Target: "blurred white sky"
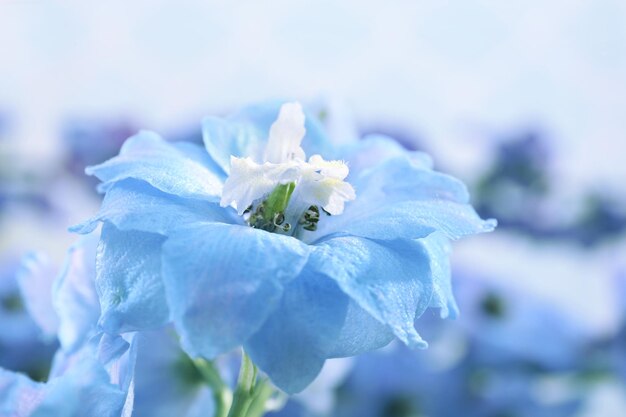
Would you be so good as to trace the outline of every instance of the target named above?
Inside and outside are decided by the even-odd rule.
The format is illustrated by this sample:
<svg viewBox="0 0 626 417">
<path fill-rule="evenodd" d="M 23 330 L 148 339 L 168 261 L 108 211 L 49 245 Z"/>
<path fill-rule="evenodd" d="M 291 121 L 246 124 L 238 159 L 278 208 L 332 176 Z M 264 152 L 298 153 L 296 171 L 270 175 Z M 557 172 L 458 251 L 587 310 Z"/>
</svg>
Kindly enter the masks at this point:
<svg viewBox="0 0 626 417">
<path fill-rule="evenodd" d="M 201 116 L 237 107 L 243 103 L 277 97 L 308 99 L 330 98 L 342 100 L 360 122 L 370 125 L 375 122 L 396 123 L 420 134 L 439 162 L 465 179 L 483 162 L 485 153 L 484 133 L 506 131 L 531 124 L 544 127 L 552 134 L 558 153 L 556 174 L 565 188 L 573 189 L 608 182 L 616 189 L 625 190 L 626 169 L 622 161 L 626 144 L 626 4 L 622 0 L 503 1 L 299 1 L 145 1 L 69 2 L 3 0 L 0 5 L 0 108 L 15 118 L 7 134 L 13 151 L 30 161 L 53 157 L 61 151 L 57 143 L 60 124 L 69 116 L 115 117 L 129 115 L 147 128 L 163 131 L 185 124 L 199 123 Z"/>
</svg>

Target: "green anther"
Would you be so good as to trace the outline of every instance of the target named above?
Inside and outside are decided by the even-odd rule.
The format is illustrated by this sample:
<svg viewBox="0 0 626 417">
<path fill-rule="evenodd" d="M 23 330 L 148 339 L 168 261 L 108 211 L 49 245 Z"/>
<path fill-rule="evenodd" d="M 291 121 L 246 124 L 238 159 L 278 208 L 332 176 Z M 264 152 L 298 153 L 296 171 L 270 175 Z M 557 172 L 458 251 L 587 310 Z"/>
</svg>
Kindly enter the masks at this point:
<svg viewBox="0 0 626 417">
<path fill-rule="evenodd" d="M 308 208 L 300 219 L 299 222 L 303 229 L 309 231 L 313 231 L 317 230 L 317 224 L 320 219 L 320 214 L 319 207 L 313 205 Z"/>
</svg>

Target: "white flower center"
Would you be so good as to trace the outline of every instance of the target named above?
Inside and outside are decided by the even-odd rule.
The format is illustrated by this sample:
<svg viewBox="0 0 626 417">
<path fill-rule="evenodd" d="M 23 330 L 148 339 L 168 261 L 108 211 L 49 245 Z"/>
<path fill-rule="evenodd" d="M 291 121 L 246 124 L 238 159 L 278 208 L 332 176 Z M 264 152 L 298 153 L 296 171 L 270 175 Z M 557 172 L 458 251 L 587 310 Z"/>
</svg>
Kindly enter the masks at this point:
<svg viewBox="0 0 626 417">
<path fill-rule="evenodd" d="M 272 125 L 262 161 L 255 161 L 251 158 L 240 158 L 231 156 L 231 166 L 230 175 L 224 185 L 221 203 L 223 207 L 232 205 L 240 215 L 249 215 L 248 221 L 250 225 L 272 231 L 277 230 L 288 231 L 297 224 L 306 230 L 315 230 L 321 207 L 327 214 L 336 215 L 343 213 L 345 202 L 356 199 L 353 187 L 344 180 L 350 171 L 343 161 L 326 161 L 319 155 L 312 155 L 307 162 L 305 153 L 300 145 L 305 133 L 305 116 L 299 103 L 287 103 L 282 106 L 277 119 Z"/>
</svg>

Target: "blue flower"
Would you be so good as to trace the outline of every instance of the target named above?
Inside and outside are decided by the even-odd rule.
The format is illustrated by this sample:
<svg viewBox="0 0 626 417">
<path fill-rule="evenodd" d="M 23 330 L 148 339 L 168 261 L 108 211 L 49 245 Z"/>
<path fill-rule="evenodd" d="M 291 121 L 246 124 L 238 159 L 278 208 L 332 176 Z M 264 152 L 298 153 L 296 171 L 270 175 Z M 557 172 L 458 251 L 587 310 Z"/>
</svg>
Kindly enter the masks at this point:
<svg viewBox="0 0 626 417">
<path fill-rule="evenodd" d="M 21 295 L 17 277 L 21 262 L 19 256 L 8 256 L 0 259 L 0 367 L 15 371 L 28 373 L 32 377 L 39 380 L 47 375 L 49 364 L 57 347 L 53 340 L 47 340 L 43 337 L 42 332 L 27 310 L 24 299 Z"/>
<path fill-rule="evenodd" d="M 110 337 L 99 335 L 75 353 L 68 355 L 60 352 L 55 359 L 52 375 L 47 383 L 34 382 L 25 375 L 0 368 L 0 415 L 20 417 L 69 417 L 92 416 L 115 417 L 129 414 L 132 409 L 132 396 L 127 396 L 131 386 L 132 374 L 125 371 L 132 368 L 134 360 L 133 351 L 128 343 L 120 336 Z"/>
<path fill-rule="evenodd" d="M 28 254 L 23 260 L 18 279 L 26 306 L 31 315 L 48 338 L 58 338 L 63 352 L 72 353 L 81 348 L 92 337 L 98 334 L 97 322 L 100 315 L 100 307 L 94 281 L 95 273 L 95 259 L 98 240 L 96 235 L 83 238 L 68 249 L 65 263 L 59 272 L 44 255 L 37 253 Z"/>
<path fill-rule="evenodd" d="M 411 347 L 426 347 L 413 323 L 428 307 L 440 308 L 444 317 L 457 313 L 449 283 L 449 240 L 494 229 L 495 221 L 482 221 L 471 207 L 465 186 L 452 177 L 432 171 L 427 155 L 405 151 L 389 138 L 375 136 L 335 148 L 314 119 L 305 116 L 297 103 L 251 106 L 225 119 L 206 118 L 203 125 L 205 148 L 189 143 L 168 143 L 152 132 L 143 131 L 127 140 L 117 157 L 86 170 L 101 179 L 100 190 L 106 193 L 99 214 L 71 230 L 88 234 L 102 222 L 96 281 L 102 307 L 101 326 L 111 333 L 158 328 L 173 321 L 185 351 L 193 357 L 213 358 L 240 345 L 277 386 L 288 392 L 299 392 L 314 379 L 327 358 L 351 356 L 382 347 L 396 337 Z"/>
<path fill-rule="evenodd" d="M 135 396 L 133 413 L 133 417 L 167 417 L 171 416 L 190 417 L 212 416 L 214 408 L 214 399 L 210 387 L 206 384 L 194 363 L 180 348 L 175 334 L 169 328 L 159 330 L 140 332 L 136 334 L 137 351 L 137 361 L 135 367 L 134 392 Z"/>
<path fill-rule="evenodd" d="M 84 238 L 69 248 L 65 263 L 59 274 L 42 254 L 30 254 L 24 259 L 18 275 L 26 306 L 48 337 L 59 338 L 61 348 L 57 351 L 47 384 L 37 383 L 18 373 L 0 371 L 0 392 L 4 386 L 7 391 L 6 397 L 0 396 L 0 407 L 22 416 L 37 411 L 36 416 L 73 416 L 96 415 L 125 416 L 132 411 L 132 416 L 181 416 L 190 417 L 210 414 L 213 407 L 213 396 L 194 363 L 182 352 L 171 329 L 126 334 L 122 336 L 103 334 L 97 323 L 100 315 L 100 308 L 95 286 L 95 261 L 98 236 L 95 234 Z"/>
<path fill-rule="evenodd" d="M 567 317 L 559 307 L 529 292 L 514 287 L 511 280 L 503 280 L 499 283 L 486 275 L 465 272 L 457 274 L 459 284 L 455 287 L 460 308 L 464 311 L 463 320 L 458 324 L 481 348 L 475 353 L 481 356 L 482 361 L 496 365 L 500 363 L 526 363 L 533 367 L 548 370 L 572 370 L 578 368 L 586 350 L 589 337 L 576 321 Z"/>
<path fill-rule="evenodd" d="M 469 416 L 549 416 L 553 417 L 575 415 L 581 406 L 579 398 L 566 396 L 546 401 L 539 393 L 538 387 L 544 377 L 557 376 L 542 373 L 516 362 L 502 363 L 495 366 L 484 362 L 470 354 L 453 366 L 441 367 L 440 358 L 431 353 L 417 355 L 401 345 L 393 348 L 360 356 L 347 382 L 341 389 L 340 401 L 332 415 L 339 417 L 402 416 L 429 415 L 446 417 Z M 476 348 L 473 340 L 468 340 L 471 351 Z"/>
<path fill-rule="evenodd" d="M 127 336 L 105 335 L 97 329 L 97 321 L 100 311 L 93 281 L 96 238 L 90 237 L 83 239 L 69 249 L 65 266 L 59 275 L 43 255 L 30 254 L 25 258 L 18 274 L 18 278 L 25 305 L 44 334 L 51 338 L 59 338 L 60 348 L 55 355 L 47 383 L 36 382 L 21 373 L 0 369 L 0 415 L 40 417 L 76 417 L 90 415 L 117 417 L 130 414 L 132 407 L 132 384 L 136 350 L 132 334 Z"/>
</svg>

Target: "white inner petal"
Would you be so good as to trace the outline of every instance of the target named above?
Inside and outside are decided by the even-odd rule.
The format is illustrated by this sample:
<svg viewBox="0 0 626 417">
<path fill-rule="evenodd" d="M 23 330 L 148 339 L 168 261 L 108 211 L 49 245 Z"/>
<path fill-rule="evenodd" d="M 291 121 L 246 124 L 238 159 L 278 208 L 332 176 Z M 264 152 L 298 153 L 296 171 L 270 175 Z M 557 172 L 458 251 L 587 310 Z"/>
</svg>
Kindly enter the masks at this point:
<svg viewBox="0 0 626 417">
<path fill-rule="evenodd" d="M 305 154 L 300 145 L 305 135 L 305 117 L 300 103 L 286 103 L 281 108 L 277 119 L 271 126 L 265 152 L 264 161 L 277 164 L 286 162 L 295 159 L 304 160 Z"/>
<path fill-rule="evenodd" d="M 224 207 L 231 205 L 231 203 L 240 215 L 251 205 L 256 201 L 267 195 L 279 184 L 284 184 L 297 181 L 300 175 L 298 163 L 291 162 L 280 164 L 272 164 L 270 163 L 258 164 L 250 158 L 239 158 L 231 156 L 231 171 L 227 180 L 224 185 L 220 205 Z"/>
<path fill-rule="evenodd" d="M 356 196 L 353 187 L 344 180 L 350 171 L 344 161 L 326 161 L 319 155 L 313 155 L 307 163 L 305 154 L 300 145 L 305 133 L 304 124 L 304 115 L 299 103 L 287 103 L 281 107 L 278 118 L 272 125 L 265 152 L 265 162 L 260 164 L 249 158 L 231 157 L 230 175 L 224 185 L 221 202 L 222 206 L 232 205 L 240 215 L 250 206 L 263 200 L 280 184 L 295 183 L 296 185 L 289 206 L 290 217 L 297 217 L 310 206 L 321 207 L 329 213 L 335 215 L 343 213 L 345 201 L 354 200 Z"/>
</svg>

